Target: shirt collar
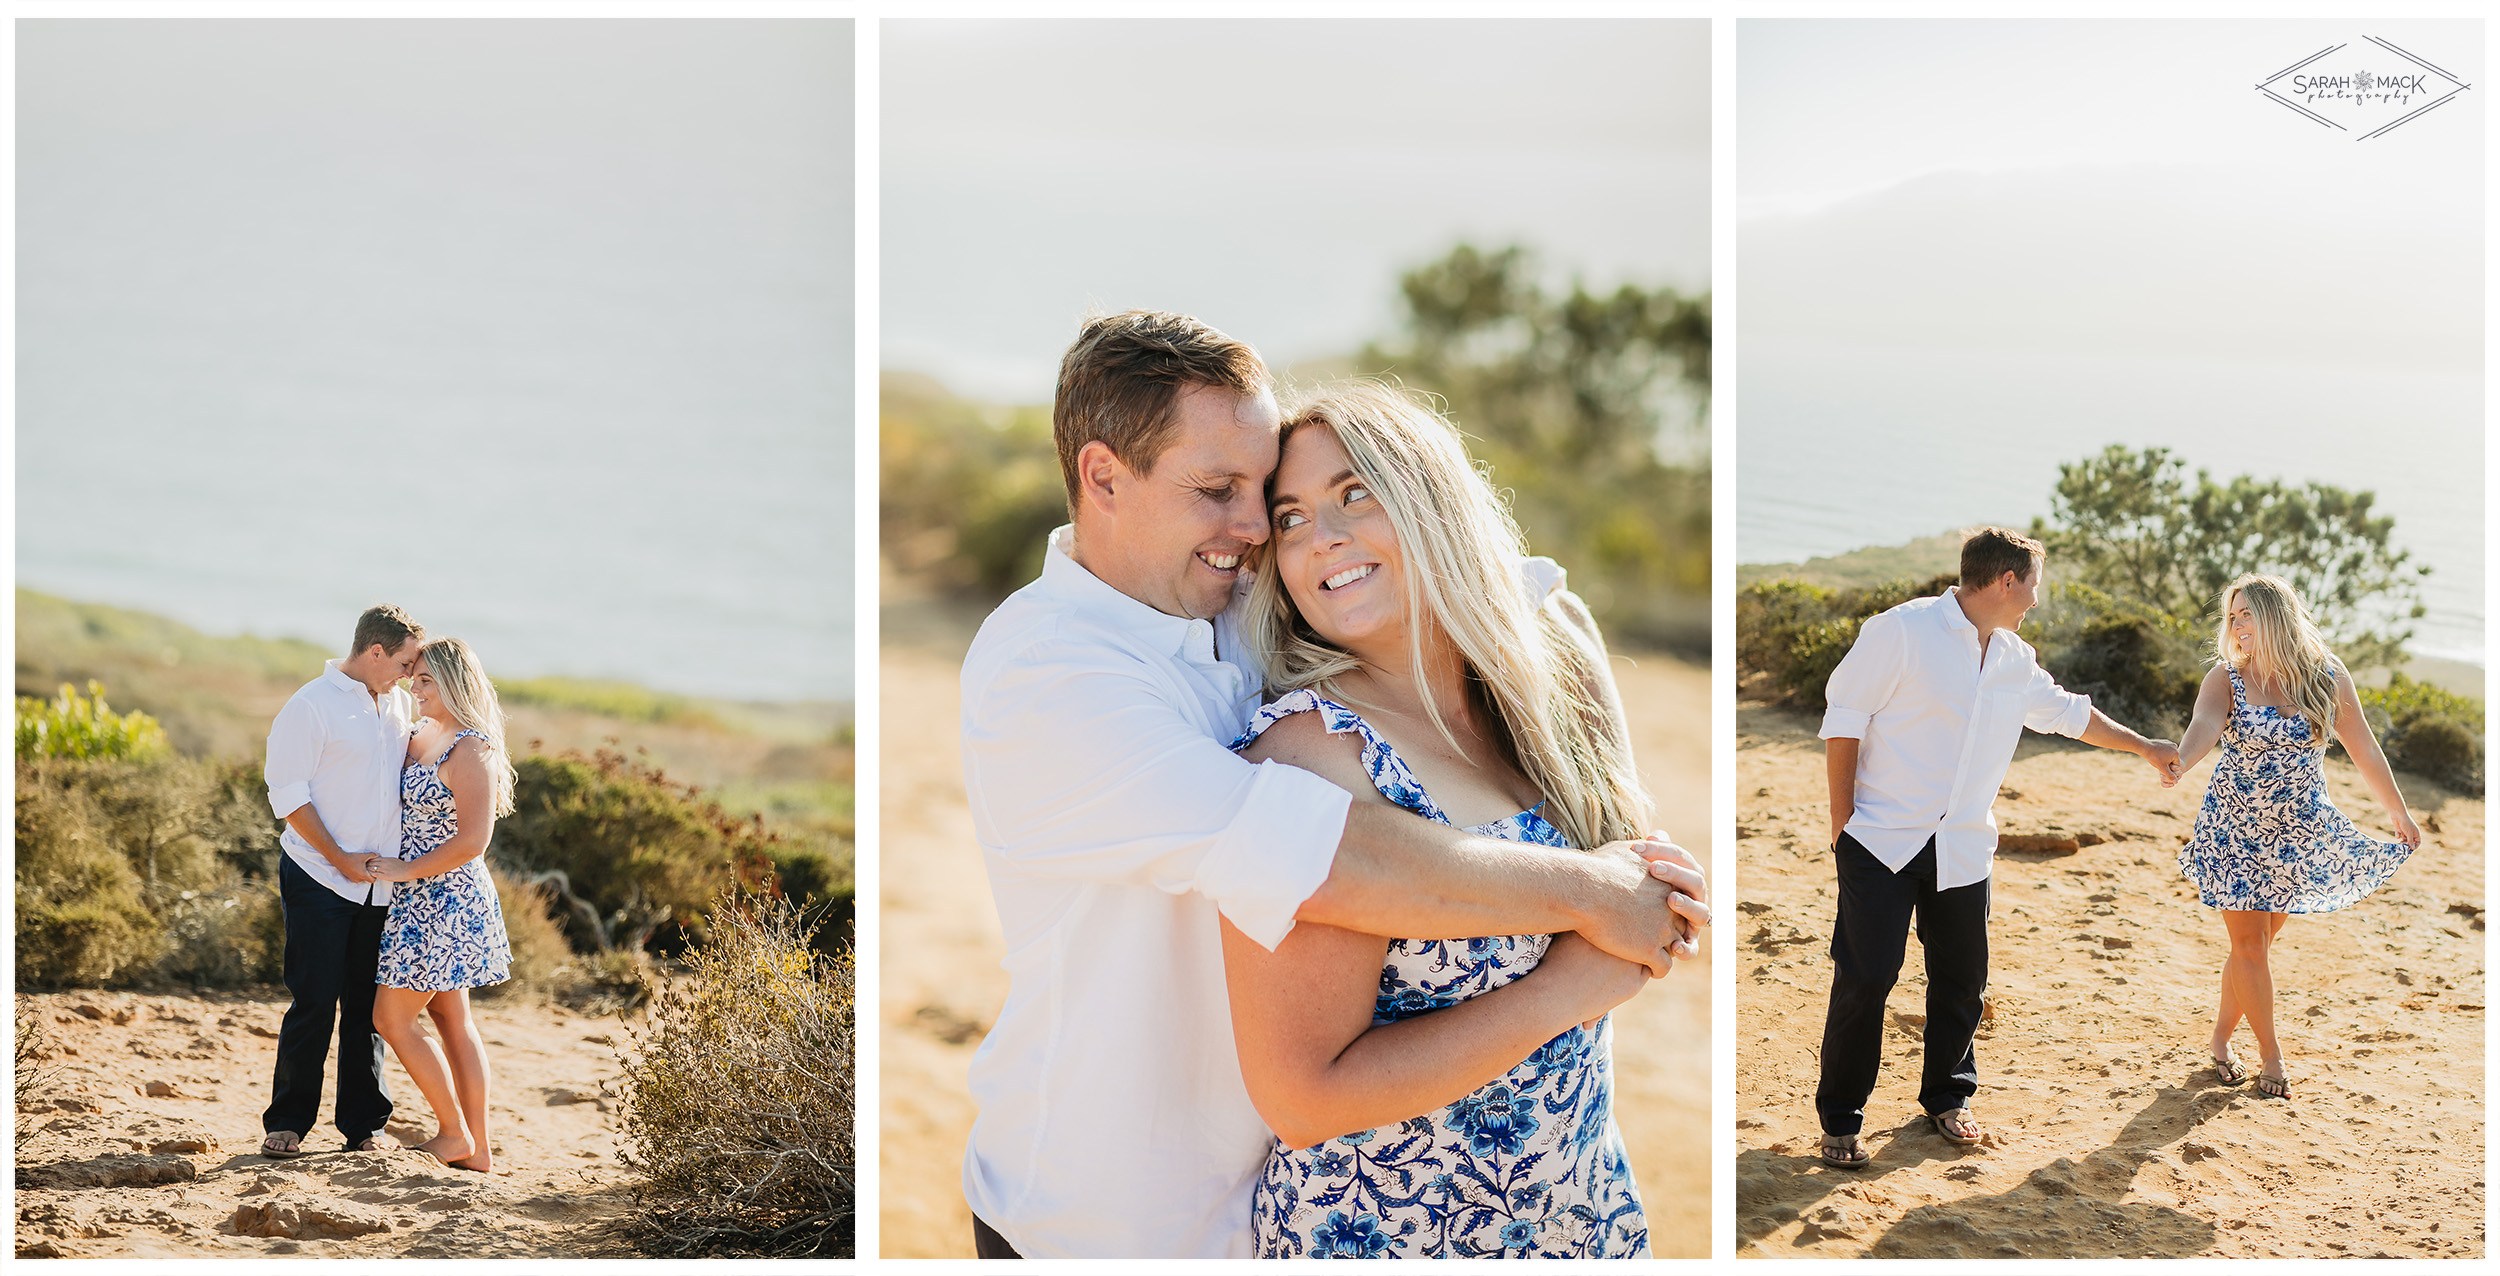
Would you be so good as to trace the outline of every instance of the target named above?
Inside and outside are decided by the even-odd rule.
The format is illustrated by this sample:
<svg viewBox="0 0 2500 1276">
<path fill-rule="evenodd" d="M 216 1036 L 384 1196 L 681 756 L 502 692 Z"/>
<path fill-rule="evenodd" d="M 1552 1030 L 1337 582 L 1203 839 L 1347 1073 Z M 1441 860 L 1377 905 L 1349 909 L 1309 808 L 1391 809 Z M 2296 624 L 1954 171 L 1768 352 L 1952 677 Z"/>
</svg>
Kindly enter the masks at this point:
<svg viewBox="0 0 2500 1276">
<path fill-rule="evenodd" d="M 1982 635 L 1958 602 L 1958 585 L 1948 586 L 1937 609 L 1943 613 L 1947 627 L 1968 636 L 1974 645 L 1991 645 L 1995 631 Z"/>
<path fill-rule="evenodd" d="M 1073 558 L 1075 535 L 1072 525 L 1063 525 L 1049 535 L 1040 584 L 1055 599 L 1152 644 L 1157 649 L 1176 654 L 1195 654 L 1199 647 L 1212 660 L 1212 626 L 1206 621 L 1170 616 L 1110 586 Z M 1197 631 L 1205 631 L 1205 640 L 1193 646 L 1190 640 Z"/>
<path fill-rule="evenodd" d="M 369 700 L 375 699 L 374 695 L 361 681 L 345 673 L 341 667 L 342 661 L 338 657 L 325 661 L 323 680 L 336 688 L 363 696 Z"/>
</svg>

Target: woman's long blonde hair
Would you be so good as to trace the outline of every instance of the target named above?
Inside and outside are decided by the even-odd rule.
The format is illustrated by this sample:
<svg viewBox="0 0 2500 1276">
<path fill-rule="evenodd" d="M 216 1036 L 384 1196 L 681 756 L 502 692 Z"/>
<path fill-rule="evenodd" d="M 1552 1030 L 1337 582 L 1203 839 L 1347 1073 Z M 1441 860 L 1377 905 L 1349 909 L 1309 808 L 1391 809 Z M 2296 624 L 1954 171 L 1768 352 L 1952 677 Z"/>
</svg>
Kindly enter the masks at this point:
<svg viewBox="0 0 2500 1276">
<path fill-rule="evenodd" d="M 2217 659 L 2239 670 L 2244 678 L 2282 686 L 2310 729 L 2312 747 L 2326 748 L 2336 712 L 2336 664 L 2313 620 L 2291 585 L 2278 576 L 2249 574 L 2235 580 L 2220 594 L 2220 619 L 2216 641 Z M 2232 636 L 2230 618 L 2236 603 L 2245 602 L 2252 614 L 2251 649 L 2242 649 Z"/>
<path fill-rule="evenodd" d="M 492 796 L 492 810 L 498 818 L 513 813 L 516 773 L 507 748 L 505 717 L 494 688 L 472 648 L 457 637 L 441 637 L 426 642 L 420 652 L 443 701 L 459 727 L 478 733 L 484 739 Z"/>
<path fill-rule="evenodd" d="M 1330 429 L 1387 516 L 1402 550 L 1412 667 L 1428 669 L 1426 642 L 1441 634 L 1455 647 L 1519 766 L 1544 797 L 1549 820 L 1583 848 L 1642 835 L 1651 818 L 1651 802 L 1639 783 L 1624 727 L 1598 690 L 1597 658 L 1568 630 L 1558 602 L 1529 600 L 1517 577 L 1525 542 L 1489 479 L 1470 459 L 1455 427 L 1418 396 L 1366 380 L 1328 388 L 1301 404 L 1284 425 L 1280 441 L 1305 428 Z M 1361 666 L 1355 657 L 1323 640 L 1306 624 L 1274 572 L 1272 539 L 1254 580 L 1244 633 L 1279 692 L 1310 687 L 1336 699 L 1335 680 Z M 1464 753 L 1426 685 L 1422 688 L 1426 715 L 1452 747 Z"/>
</svg>

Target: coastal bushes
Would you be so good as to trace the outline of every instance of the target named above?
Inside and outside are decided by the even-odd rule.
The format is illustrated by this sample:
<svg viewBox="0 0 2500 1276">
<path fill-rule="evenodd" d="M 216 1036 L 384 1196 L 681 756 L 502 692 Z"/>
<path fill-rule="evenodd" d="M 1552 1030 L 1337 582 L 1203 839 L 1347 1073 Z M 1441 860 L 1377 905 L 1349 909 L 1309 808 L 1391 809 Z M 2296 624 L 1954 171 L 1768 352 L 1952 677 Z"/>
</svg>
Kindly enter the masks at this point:
<svg viewBox="0 0 2500 1276">
<path fill-rule="evenodd" d="M 62 684 L 54 701 L 47 702 L 24 696 L 16 698 L 16 756 L 20 758 L 104 758 L 135 760 L 157 756 L 170 751 L 163 728 L 145 713 L 115 714 L 104 700 L 102 684 L 91 680 L 83 696 L 70 684 Z"/>
<path fill-rule="evenodd" d="M 647 1025 L 619 1049 L 625 1072 L 622 1126 L 627 1162 L 649 1176 L 642 1190 L 645 1248 L 665 1256 L 844 1257 L 851 1255 L 857 1178 L 853 1133 L 856 969 L 848 951 L 828 953 L 799 903 L 776 893 L 734 890 L 714 900 L 707 929 L 683 954 L 684 976 L 664 983 L 651 1004 Z"/>
<path fill-rule="evenodd" d="M 245 760 L 200 760 L 166 750 L 94 742 L 145 739 L 145 733 L 110 727 L 99 689 L 61 711 L 96 728 L 91 732 L 28 731 L 22 702 L 15 792 L 17 969 L 21 988 L 178 986 L 229 987 L 275 982 L 281 975 L 284 925 L 274 882 L 281 850 L 257 766 Z M 772 881 L 810 907 L 828 948 L 849 943 L 853 885 L 849 861 L 836 847 L 778 836 L 754 819 L 737 817 L 649 765 L 611 752 L 531 756 L 520 760 L 515 815 L 500 824 L 490 856 L 514 947 L 516 985 L 545 988 L 582 976 L 607 985 L 638 979 L 631 959 L 594 972 L 595 956 L 674 951 L 703 929 L 711 899 L 734 883 Z"/>
<path fill-rule="evenodd" d="M 1614 638 L 1696 652 L 1708 644 L 1710 497 L 1706 424 L 1710 379 L 1711 299 L 1666 288 L 1550 288 L 1527 251 L 1459 246 L 1398 280 L 1402 311 L 1395 331 L 1326 368 L 1296 370 L 1294 381 L 1354 373 L 1387 375 L 1437 398 L 1506 494 L 1534 552 L 1557 558 Z M 1047 405 L 1002 406 L 959 399 L 925 377 L 889 373 L 880 383 L 882 550 L 902 574 L 980 602 L 994 601 L 1037 575 L 1045 535 L 1068 518 Z"/>
<path fill-rule="evenodd" d="M 2424 684 L 2401 673 L 2424 570 L 2391 544 L 2392 520 L 2375 514 L 2373 495 L 2314 483 L 2298 487 L 2240 477 L 2222 482 L 2199 470 L 2192 483 L 2168 450 L 2113 448 L 2060 468 L 2050 519 L 2034 522 L 2031 532 L 2051 547 L 2050 585 L 2022 632 L 2051 674 L 2117 719 L 2152 734 L 2176 737 L 2189 721 L 2212 654 L 2214 600 L 2229 581 L 2250 570 L 2281 575 L 2309 602 L 2336 653 L 2359 675 L 2361 700 L 2393 766 L 2470 793 L 2483 785 L 2483 710 L 2479 701 Z M 1824 685 L 1867 617 L 1913 597 L 1936 595 L 1956 580 L 1951 574 L 1846 589 L 1789 577 L 1758 580 L 1738 591 L 1736 664 L 1745 693 L 1813 710 L 1824 707 Z"/>
<path fill-rule="evenodd" d="M 275 827 L 260 802 L 259 777 L 239 764 L 207 762 L 162 752 L 139 762 L 115 757 L 21 757 L 17 766 L 15 832 L 18 977 L 21 987 L 119 986 L 171 980 L 225 986 L 276 978 L 275 896 L 266 883 L 277 853 Z"/>
<path fill-rule="evenodd" d="M 2395 673 L 2384 688 L 2359 688 L 2359 695 L 2381 737 L 2382 746 L 2394 766 L 2433 778 L 2461 792 L 2480 792 L 2485 781 L 2484 707 L 2480 702 Z"/>
</svg>

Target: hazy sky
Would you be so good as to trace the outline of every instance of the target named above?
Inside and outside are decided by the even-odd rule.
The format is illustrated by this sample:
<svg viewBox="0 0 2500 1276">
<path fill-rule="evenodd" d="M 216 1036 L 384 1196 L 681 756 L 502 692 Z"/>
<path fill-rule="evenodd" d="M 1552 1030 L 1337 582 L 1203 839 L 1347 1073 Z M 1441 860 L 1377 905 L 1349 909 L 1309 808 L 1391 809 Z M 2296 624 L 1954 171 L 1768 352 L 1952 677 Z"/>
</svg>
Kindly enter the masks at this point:
<svg viewBox="0 0 2500 1276">
<path fill-rule="evenodd" d="M 674 690 L 765 699 L 838 698 L 851 692 L 853 56 L 849 21 L 34 21 L 17 25 L 17 578 L 30 587 L 167 614 L 212 632 L 249 631 L 341 643 L 358 609 L 386 598 L 473 642 L 496 673 L 616 676 Z"/>
<path fill-rule="evenodd" d="M 2324 48 L 2344 44 L 2320 69 L 2388 73 L 2412 69 L 2361 37 L 2378 35 L 2478 84 L 2482 31 L 2474 22 L 2141 22 L 1752 20 L 1738 23 L 1738 555 L 1745 561 L 1782 561 L 2046 512 L 2057 465 L 2113 445 L 2167 448 L 2211 470 L 2375 491 L 2402 544 L 2433 567 L 2422 650 L 2479 655 L 2485 532 L 2483 89 L 2370 141 L 2319 127 L 2257 93 L 2254 84 Z M 1868 497 L 1916 490 L 1914 502 Z"/>
<path fill-rule="evenodd" d="M 1088 308 L 1157 307 L 1195 312 L 1282 363 L 1349 353 L 1395 321 L 1395 276 L 1463 241 L 1529 244 L 1557 276 L 1706 287 L 1709 261 L 1709 59 L 1707 23 L 1695 21 L 1195 21 L 889 22 L 882 25 L 882 358 L 887 367 L 935 373 L 963 392 L 1022 401 L 1046 400 L 1058 357 Z"/>
<path fill-rule="evenodd" d="M 2097 165 L 2222 165 L 2296 170 L 2316 177 L 2323 162 L 2347 183 L 2400 182 L 2406 203 L 2428 206 L 2480 194 L 2480 87 L 2454 103 L 2369 143 L 2330 133 L 2256 93 L 2256 82 L 2329 45 L 2348 45 L 2327 64 L 2411 70 L 2360 40 L 2364 34 L 2385 37 L 2474 83 L 2483 45 L 2479 23 L 2448 21 L 2065 21 L 1749 20 L 1738 23 L 1739 217 L 1805 209 L 1937 171 L 2001 172 Z"/>
</svg>

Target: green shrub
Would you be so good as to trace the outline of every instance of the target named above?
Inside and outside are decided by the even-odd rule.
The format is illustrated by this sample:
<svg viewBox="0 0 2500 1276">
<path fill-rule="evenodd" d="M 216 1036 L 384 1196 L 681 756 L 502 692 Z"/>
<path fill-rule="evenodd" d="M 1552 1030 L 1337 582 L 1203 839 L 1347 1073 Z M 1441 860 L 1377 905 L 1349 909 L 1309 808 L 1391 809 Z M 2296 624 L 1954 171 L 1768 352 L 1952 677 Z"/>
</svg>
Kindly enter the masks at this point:
<svg viewBox="0 0 2500 1276">
<path fill-rule="evenodd" d="M 2411 678 L 2399 672 L 2382 688 L 2358 688 L 2359 699 L 2382 737 L 2381 744 L 2392 766 L 2428 777 L 2464 793 L 2480 792 L 2484 779 L 2484 706 L 2480 701 Z"/>
<path fill-rule="evenodd" d="M 711 1254 L 775 1257 L 849 1257 L 857 1182 L 853 1129 L 855 1094 L 855 970 L 848 956 L 822 952 L 794 900 L 748 894 L 719 898 L 704 938 L 688 950 L 686 977 L 670 982 L 653 1001 L 647 1026 L 619 1050 L 625 1070 L 622 1128 L 628 1163 L 648 1176 L 641 1190 L 645 1245 L 668 1256 Z"/>
<path fill-rule="evenodd" d="M 648 764 L 607 749 L 587 756 L 572 752 L 524 757 L 517 762 L 516 811 L 497 825 L 493 853 L 518 881 L 549 889 L 561 904 L 565 928 L 579 950 L 638 948 L 654 943 L 671 951 L 701 931 L 708 901 L 741 873 L 761 874 L 781 840 L 755 819 L 740 819 Z"/>
<path fill-rule="evenodd" d="M 158 977 L 194 987 L 236 987 L 279 982 L 283 977 L 283 912 L 273 881 L 265 878 L 247 882 L 237 877 L 226 890 L 210 892 L 185 891 L 156 910 L 167 939 L 167 952 L 154 971 Z"/>
<path fill-rule="evenodd" d="M 2097 708 L 2114 719 L 2148 735 L 2175 739 L 2190 719 L 2207 666 L 2202 656 L 2209 636 L 2191 621 L 2168 617 L 2083 585 L 2053 585 L 2026 627 L 2043 667 L 2066 689 L 2090 697 Z"/>
<path fill-rule="evenodd" d="M 1788 578 L 1757 582 L 1740 591 L 1737 609 L 1739 681 L 1754 675 L 1765 675 L 1770 698 L 1801 707 L 1820 710 L 1825 704 L 1825 684 L 1853 643 L 1864 620 L 1909 600 L 1938 594 L 1955 580 L 1949 575 L 1926 580 L 1902 579 L 1856 589 L 1835 590 Z"/>
<path fill-rule="evenodd" d="M 16 894 L 19 904 L 20 981 L 25 986 L 123 986 L 162 983 L 225 987 L 273 980 L 279 973 L 283 942 L 273 881 L 277 840 L 256 779 L 244 764 L 202 762 L 168 754 L 137 761 L 108 757 L 47 759 L 18 763 Z"/>
<path fill-rule="evenodd" d="M 16 976 L 21 989 L 112 985 L 151 970 L 165 951 L 164 931 L 142 897 L 142 879 L 105 833 L 104 821 L 82 794 L 33 782 L 21 765 L 16 791 L 14 889 L 17 955 Z"/>
<path fill-rule="evenodd" d="M 52 758 L 145 760 L 170 751 L 164 731 L 158 722 L 144 713 L 115 714 L 105 701 L 102 683 L 90 680 L 82 697 L 72 685 L 62 684 L 54 701 L 47 702 L 23 695 L 17 698 L 16 755 L 21 761 Z"/>
</svg>

